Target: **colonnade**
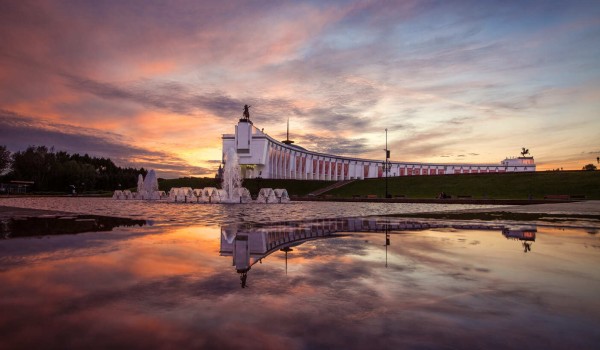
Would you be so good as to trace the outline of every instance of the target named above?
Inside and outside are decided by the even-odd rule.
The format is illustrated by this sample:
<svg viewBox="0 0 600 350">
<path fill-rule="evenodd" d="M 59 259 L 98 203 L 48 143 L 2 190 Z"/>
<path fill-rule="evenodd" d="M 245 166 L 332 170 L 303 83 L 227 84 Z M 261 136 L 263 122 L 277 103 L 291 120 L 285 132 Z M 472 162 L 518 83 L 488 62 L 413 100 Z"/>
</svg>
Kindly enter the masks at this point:
<svg viewBox="0 0 600 350">
<path fill-rule="evenodd" d="M 247 178 L 257 178 L 340 181 L 349 180 L 359 180 L 371 178 L 380 178 L 386 176 L 386 166 L 388 167 L 387 176 L 394 177 L 403 176 L 488 173 L 517 172 L 535 171 L 535 163 L 532 157 L 507 158 L 499 163 L 491 164 L 459 164 L 404 162 L 392 162 L 385 164 L 383 160 L 363 159 L 313 152 L 297 146 L 293 145 L 293 141 L 288 140 L 279 142 L 258 129 L 248 120 L 243 119 L 237 124 L 235 134 L 223 134 L 223 155 L 225 159 L 225 152 L 230 149 L 236 150 L 242 170 L 242 177 Z"/>
<path fill-rule="evenodd" d="M 377 168 L 377 162 L 362 161 L 339 157 L 334 157 L 306 152 L 299 150 L 294 150 L 271 143 L 268 152 L 268 163 L 267 167 L 268 174 L 264 174 L 269 178 L 311 180 L 327 180 L 338 181 L 354 179 L 363 179 L 371 174 L 366 174 L 364 169 Z"/>
<path fill-rule="evenodd" d="M 286 179 L 342 181 L 347 180 L 385 177 L 384 162 L 339 157 L 311 152 L 269 142 L 267 152 L 268 161 L 261 176 L 265 178 Z M 390 162 L 388 176 L 392 177 L 401 176 L 459 174 L 482 173 L 500 173 L 508 171 L 526 171 L 525 167 L 521 169 L 498 165 L 483 164 L 479 165 L 467 165 L 430 164 L 399 162 Z"/>
</svg>

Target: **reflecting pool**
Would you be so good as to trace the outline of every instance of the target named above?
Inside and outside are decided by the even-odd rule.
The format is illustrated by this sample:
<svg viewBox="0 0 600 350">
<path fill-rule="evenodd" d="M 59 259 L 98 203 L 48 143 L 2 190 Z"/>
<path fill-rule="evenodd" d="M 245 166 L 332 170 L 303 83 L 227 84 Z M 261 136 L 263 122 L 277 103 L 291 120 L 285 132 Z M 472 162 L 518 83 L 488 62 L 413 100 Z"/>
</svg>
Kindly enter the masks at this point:
<svg viewBox="0 0 600 350">
<path fill-rule="evenodd" d="M 293 349 L 506 348 L 593 349 L 600 341 L 600 268 L 600 239 L 594 230 L 549 227 L 532 224 L 508 225 L 395 220 L 369 217 L 301 220 L 297 221 L 201 223 L 118 227 L 111 231 L 0 240 L 0 348 L 220 348 Z"/>
<path fill-rule="evenodd" d="M 264 204 L 220 204 L 216 205 L 187 203 L 170 203 L 162 201 L 116 200 L 109 198 L 67 197 L 27 197 L 23 198 L 0 198 L 0 206 L 8 206 L 72 212 L 77 213 L 134 218 L 139 218 L 151 221 L 156 224 L 198 224 L 202 225 L 213 224 L 217 225 L 229 223 L 250 222 L 267 222 L 287 220 L 302 220 L 306 219 L 395 214 L 396 213 L 454 210 L 498 207 L 493 205 L 467 205 L 396 203 L 371 203 L 311 202 L 293 202 L 282 205 Z"/>
</svg>

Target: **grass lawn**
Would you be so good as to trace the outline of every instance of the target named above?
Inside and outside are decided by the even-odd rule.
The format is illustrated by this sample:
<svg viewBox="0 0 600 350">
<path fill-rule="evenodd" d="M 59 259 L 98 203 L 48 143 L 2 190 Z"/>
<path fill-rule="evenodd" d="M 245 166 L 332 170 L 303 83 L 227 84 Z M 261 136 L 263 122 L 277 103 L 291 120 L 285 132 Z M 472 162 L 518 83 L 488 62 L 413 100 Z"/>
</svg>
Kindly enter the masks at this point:
<svg viewBox="0 0 600 350">
<path fill-rule="evenodd" d="M 455 198 L 457 196 L 468 196 L 479 199 L 526 199 L 530 196 L 534 199 L 542 199 L 547 195 L 578 195 L 583 196 L 587 199 L 600 199 L 600 171 L 561 171 L 559 172 L 511 173 L 497 174 L 474 174 L 394 177 L 388 179 L 388 193 L 392 195 L 403 195 L 407 198 L 435 198 L 441 191 Z M 326 193 L 338 197 L 351 197 L 356 194 L 362 196 L 373 194 L 381 198 L 385 197 L 385 179 L 369 179 L 354 182 Z"/>
<path fill-rule="evenodd" d="M 542 199 L 547 195 L 568 195 L 585 196 L 585 199 L 600 199 L 600 171 L 562 171 L 554 172 L 487 174 L 475 174 L 391 177 L 388 180 L 388 193 L 393 196 L 402 195 L 408 198 L 436 198 L 441 191 L 455 198 L 459 196 L 470 196 L 474 199 L 529 199 Z M 248 179 L 242 183 L 255 196 L 261 188 L 285 188 L 290 195 L 305 196 L 309 193 L 332 184 L 331 181 L 308 180 Z M 385 198 L 385 178 L 375 179 L 359 180 L 337 189 L 326 192 L 326 195 L 349 198 L 355 195 L 376 195 L 380 198 Z M 167 179 L 159 181 L 160 189 L 168 192 L 171 187 L 189 187 L 193 188 L 216 187 L 220 188 L 220 184 L 215 178 L 192 178 Z"/>
</svg>

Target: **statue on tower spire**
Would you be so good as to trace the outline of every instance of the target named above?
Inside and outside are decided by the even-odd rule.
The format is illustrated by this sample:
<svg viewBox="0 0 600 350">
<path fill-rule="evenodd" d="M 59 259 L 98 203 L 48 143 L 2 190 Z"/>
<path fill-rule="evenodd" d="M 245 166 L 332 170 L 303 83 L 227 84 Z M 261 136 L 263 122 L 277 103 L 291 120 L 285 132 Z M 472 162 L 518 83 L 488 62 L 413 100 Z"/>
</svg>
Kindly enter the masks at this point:
<svg viewBox="0 0 600 350">
<path fill-rule="evenodd" d="M 246 121 L 250 121 L 250 115 L 249 110 L 250 106 L 246 104 L 244 107 L 243 115 L 243 119 Z"/>
<path fill-rule="evenodd" d="M 244 108 L 242 116 L 243 117 L 238 121 L 247 123 L 252 124 L 250 117 L 249 109 L 251 106 L 246 104 L 245 106 L 244 104 Z"/>
</svg>

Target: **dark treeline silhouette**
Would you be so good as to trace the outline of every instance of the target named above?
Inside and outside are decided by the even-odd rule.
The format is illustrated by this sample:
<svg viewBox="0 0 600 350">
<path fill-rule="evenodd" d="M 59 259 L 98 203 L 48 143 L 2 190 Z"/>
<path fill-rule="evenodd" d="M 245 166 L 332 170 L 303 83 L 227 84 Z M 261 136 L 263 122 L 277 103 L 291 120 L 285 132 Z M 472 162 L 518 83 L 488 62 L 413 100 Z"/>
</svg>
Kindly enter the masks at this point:
<svg viewBox="0 0 600 350">
<path fill-rule="evenodd" d="M 597 170 L 597 167 L 593 164 L 592 163 L 585 165 L 582 169 L 582 170 L 589 171 L 593 171 Z"/>
<path fill-rule="evenodd" d="M 88 155 L 72 154 L 62 151 L 54 151 L 54 147 L 49 149 L 45 146 L 30 146 L 26 150 L 13 153 L 8 173 L 4 177 L 4 181 L 18 180 L 34 182 L 33 191 L 45 191 L 72 192 L 74 186 L 77 192 L 96 190 L 104 190 L 125 189 L 136 186 L 139 173 L 146 175 L 147 171 L 143 168 L 138 169 L 132 168 L 122 168 L 115 165 L 110 159 L 93 157 Z"/>
</svg>

